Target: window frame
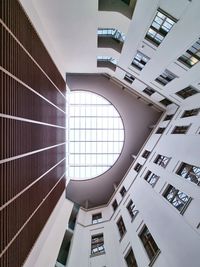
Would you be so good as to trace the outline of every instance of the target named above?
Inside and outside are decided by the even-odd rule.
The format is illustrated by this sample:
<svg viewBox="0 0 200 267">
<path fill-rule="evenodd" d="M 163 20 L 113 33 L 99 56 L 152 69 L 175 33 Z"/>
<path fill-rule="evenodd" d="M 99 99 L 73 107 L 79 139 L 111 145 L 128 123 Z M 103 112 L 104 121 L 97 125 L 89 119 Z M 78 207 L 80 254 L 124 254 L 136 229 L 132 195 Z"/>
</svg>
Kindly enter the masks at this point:
<svg viewBox="0 0 200 267">
<path fill-rule="evenodd" d="M 171 133 L 172 134 L 186 134 L 188 131 L 191 125 L 190 123 L 190 125 L 176 126 L 174 127 Z"/>
<path fill-rule="evenodd" d="M 172 101 L 166 98 L 163 99 L 159 101 L 162 105 L 167 106 L 173 103 L 172 102 Z"/>
<path fill-rule="evenodd" d="M 162 168 L 166 168 L 169 163 L 171 159 L 171 157 L 163 156 L 165 155 L 158 154 L 155 159 L 154 162 L 155 164 L 161 166 Z"/>
<path fill-rule="evenodd" d="M 112 206 L 114 213 L 118 207 L 118 203 L 116 199 L 112 202 Z"/>
<path fill-rule="evenodd" d="M 161 9 L 158 9 L 150 26 L 148 29 L 147 33 L 146 31 L 145 39 L 153 44 L 158 47 L 162 42 L 168 33 L 170 32 L 177 20 L 166 12 Z M 172 20 L 173 24 L 171 23 L 172 26 L 169 29 L 168 27 L 168 31 L 163 29 L 166 28 L 167 30 L 167 27 L 163 27 L 165 23 L 170 25 L 170 20 L 171 22 Z M 154 25 L 156 24 L 160 26 L 159 27 L 155 27 Z M 159 20 L 162 21 L 160 24 L 158 22 Z M 166 18 L 161 18 L 164 16 Z M 161 13 L 161 17 L 160 15 Z"/>
<path fill-rule="evenodd" d="M 142 166 L 140 163 L 137 163 L 134 168 L 135 171 L 138 172 L 141 170 Z"/>
<path fill-rule="evenodd" d="M 155 93 L 155 90 L 150 87 L 147 87 L 142 91 L 149 96 L 150 96 Z"/>
<path fill-rule="evenodd" d="M 100 212 L 98 213 L 92 214 L 92 224 L 96 224 L 102 222 L 102 213 Z M 94 218 L 96 215 L 97 217 L 98 218 Z M 99 214 L 100 216 L 99 218 L 98 216 Z"/>
<path fill-rule="evenodd" d="M 135 79 L 135 77 L 130 74 L 126 73 L 124 77 L 124 80 L 130 84 L 132 84 Z"/>
<path fill-rule="evenodd" d="M 190 97 L 200 92 L 199 91 L 199 90 L 190 85 L 186 87 L 181 90 L 177 91 L 175 94 L 181 98 L 185 100 L 186 99 L 189 97 Z"/>
<path fill-rule="evenodd" d="M 176 174 L 185 179 L 191 182 L 192 183 L 197 184 L 195 185 L 200 186 L 200 167 L 183 162 L 182 161 L 178 168 L 176 172 Z M 184 169 L 186 169 L 185 173 L 184 170 Z M 195 169 L 197 169 L 196 171 L 195 173 Z M 187 169 L 188 167 L 188 171 Z"/>
<path fill-rule="evenodd" d="M 104 237 L 103 233 L 99 233 L 99 234 L 92 235 L 91 238 L 91 257 L 104 254 L 105 252 L 104 241 Z M 99 248 L 103 247 L 102 248 L 104 249 L 99 250 Z M 97 252 L 94 251 L 94 249 L 97 249 Z M 96 241 L 94 240 L 97 239 Z"/>
<path fill-rule="evenodd" d="M 176 78 L 178 77 L 173 73 L 167 69 L 165 69 L 164 72 L 159 75 L 155 80 L 155 81 L 163 86 L 165 86 L 170 82 Z"/>
<path fill-rule="evenodd" d="M 146 159 L 150 156 L 151 152 L 151 151 L 148 150 L 144 150 L 143 154 L 142 152 L 142 157 Z"/>
<path fill-rule="evenodd" d="M 125 235 L 127 231 L 126 230 L 126 229 L 122 216 L 120 216 L 116 223 L 120 237 L 120 242 Z"/>
<path fill-rule="evenodd" d="M 135 209 L 135 205 L 132 200 L 131 198 L 126 207 L 126 208 L 131 218 L 131 221 L 133 221 L 139 212 L 139 210 Z"/>
<path fill-rule="evenodd" d="M 163 121 L 167 121 L 172 119 L 174 115 L 175 114 L 168 114 L 164 117 Z"/>
<path fill-rule="evenodd" d="M 138 235 L 149 259 L 151 264 L 151 262 L 152 262 L 156 259 L 160 252 L 160 250 L 158 246 L 150 232 L 147 226 L 145 225 L 144 225 Z"/>
<path fill-rule="evenodd" d="M 122 198 L 124 197 L 127 191 L 125 187 L 123 185 L 120 191 L 119 191 Z"/>
<path fill-rule="evenodd" d="M 183 214 L 188 206 L 192 199 L 192 198 L 183 192 L 176 188 L 170 184 L 169 183 L 163 193 L 163 197 L 175 208 L 181 213 L 179 214 Z M 167 197 L 171 195 L 171 199 L 170 199 Z M 182 199 L 187 198 L 187 201 L 186 201 Z M 178 206 L 177 204 L 178 202 Z"/>
<path fill-rule="evenodd" d="M 136 259 L 134 253 L 132 249 L 132 247 L 130 247 L 124 258 L 124 259 L 126 263 L 127 267 L 138 267 Z M 127 261 L 127 259 L 130 255 L 130 257 Z M 129 260 L 130 258 L 130 262 Z"/>
<path fill-rule="evenodd" d="M 143 69 L 150 59 L 150 58 L 138 50 L 137 51 L 132 61 L 131 66 L 132 66 L 141 71 Z"/>
<path fill-rule="evenodd" d="M 163 134 L 166 128 L 167 127 L 160 127 L 156 130 L 155 134 Z"/>
<path fill-rule="evenodd" d="M 152 186 L 152 188 L 155 187 L 156 184 L 160 177 L 157 175 L 148 170 L 144 177 L 144 180 Z"/>
<path fill-rule="evenodd" d="M 199 114 L 200 108 L 196 108 L 196 109 L 185 110 L 181 116 L 181 118 L 185 118 L 193 116 L 197 116 Z"/>
<path fill-rule="evenodd" d="M 200 56 L 199 58 L 198 53 L 200 53 L 200 37 L 196 42 L 192 43 L 194 44 L 188 48 L 177 60 L 181 63 L 185 65 L 186 67 L 191 68 L 195 65 L 200 61 Z M 198 50 L 195 46 L 199 45 L 199 49 Z M 195 54 L 194 52 L 195 50 Z M 192 63 L 193 61 L 193 65 Z"/>
</svg>

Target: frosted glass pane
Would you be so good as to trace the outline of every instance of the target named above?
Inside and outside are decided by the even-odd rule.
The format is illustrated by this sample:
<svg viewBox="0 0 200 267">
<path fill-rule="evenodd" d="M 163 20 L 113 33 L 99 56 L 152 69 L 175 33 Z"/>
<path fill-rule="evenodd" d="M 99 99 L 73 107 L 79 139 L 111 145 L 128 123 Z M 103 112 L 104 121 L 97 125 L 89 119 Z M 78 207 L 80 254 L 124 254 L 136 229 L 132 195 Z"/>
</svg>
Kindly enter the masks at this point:
<svg viewBox="0 0 200 267">
<path fill-rule="evenodd" d="M 98 95 L 89 92 L 79 91 L 71 92 L 70 101 L 70 129 L 69 139 L 70 143 L 69 148 L 69 177 L 77 179 L 86 179 L 98 176 L 112 167 L 112 166 L 120 155 L 124 139 L 124 131 L 122 121 L 116 109 L 105 99 Z"/>
</svg>

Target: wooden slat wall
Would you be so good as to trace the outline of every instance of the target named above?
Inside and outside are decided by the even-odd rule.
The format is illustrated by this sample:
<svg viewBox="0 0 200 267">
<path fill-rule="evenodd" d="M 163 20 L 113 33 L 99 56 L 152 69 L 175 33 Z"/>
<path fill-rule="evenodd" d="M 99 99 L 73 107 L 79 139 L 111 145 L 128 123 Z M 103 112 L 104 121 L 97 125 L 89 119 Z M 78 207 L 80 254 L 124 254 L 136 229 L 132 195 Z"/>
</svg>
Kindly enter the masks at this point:
<svg viewBox="0 0 200 267">
<path fill-rule="evenodd" d="M 66 134 L 65 113 L 66 103 L 65 92 L 66 88 L 65 82 L 17 0 L 0 0 L 0 59 L 1 63 L 0 78 L 1 83 L 0 92 L 0 267 L 18 267 L 22 265 L 65 188 L 65 154 Z"/>
</svg>

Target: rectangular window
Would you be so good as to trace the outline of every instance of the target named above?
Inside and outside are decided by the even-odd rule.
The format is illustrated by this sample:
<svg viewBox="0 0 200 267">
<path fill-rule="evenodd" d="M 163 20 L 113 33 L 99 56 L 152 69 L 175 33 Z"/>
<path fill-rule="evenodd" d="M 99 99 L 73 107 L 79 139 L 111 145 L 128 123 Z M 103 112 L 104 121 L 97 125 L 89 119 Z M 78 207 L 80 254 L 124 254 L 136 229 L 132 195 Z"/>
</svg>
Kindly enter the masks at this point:
<svg viewBox="0 0 200 267">
<path fill-rule="evenodd" d="M 168 99 L 166 98 L 162 99 L 164 100 L 158 101 L 165 106 L 167 106 L 173 103 Z"/>
<path fill-rule="evenodd" d="M 168 70 L 166 68 L 165 71 L 159 76 L 155 79 L 155 81 L 164 86 L 174 79 L 178 77 L 177 76 Z"/>
<path fill-rule="evenodd" d="M 103 234 L 97 234 L 99 235 L 95 235 L 91 237 L 91 255 L 93 255 L 103 253 L 105 252 L 104 245 L 104 239 Z"/>
<path fill-rule="evenodd" d="M 160 251 L 156 243 L 148 229 L 146 225 L 145 225 L 142 230 L 140 234 L 139 233 L 139 238 L 140 238 L 145 249 L 150 260 L 152 261 L 153 259 L 158 253 Z"/>
<path fill-rule="evenodd" d="M 126 231 L 126 230 L 123 219 L 122 218 L 121 216 L 117 222 L 117 226 L 119 231 L 120 237 L 121 238 L 125 235 Z"/>
<path fill-rule="evenodd" d="M 138 172 L 139 172 L 142 166 L 141 164 L 137 163 L 134 168 L 135 171 Z"/>
<path fill-rule="evenodd" d="M 184 64 L 188 67 L 190 68 L 196 64 L 200 61 L 200 38 L 187 50 L 186 51 L 182 56 L 178 58 L 178 62 L 179 61 Z"/>
<path fill-rule="evenodd" d="M 162 41 L 163 41 L 165 37 L 171 29 L 177 20 L 169 15 L 165 12 L 161 10 L 158 10 L 154 19 L 149 29 L 146 34 L 145 38 L 154 44 L 154 45 L 159 46 Z"/>
<path fill-rule="evenodd" d="M 159 127 L 156 132 L 156 134 L 162 134 L 164 132 L 165 128 L 163 127 Z"/>
<path fill-rule="evenodd" d="M 128 252 L 126 256 L 125 255 L 125 259 L 127 266 L 128 267 L 138 267 L 134 254 L 132 248 L 128 251 Z"/>
<path fill-rule="evenodd" d="M 155 186 L 159 178 L 160 177 L 150 171 L 148 171 L 145 176 L 144 178 L 153 188 Z"/>
<path fill-rule="evenodd" d="M 153 88 L 147 87 L 142 91 L 145 93 L 149 96 L 151 96 L 154 92 L 155 94 L 155 90 L 151 89 Z"/>
<path fill-rule="evenodd" d="M 164 119 L 163 120 L 163 121 L 167 121 L 172 119 L 174 115 L 175 114 L 169 114 L 171 115 L 166 115 Z"/>
<path fill-rule="evenodd" d="M 121 196 L 124 197 L 125 193 L 126 195 L 126 190 L 124 186 L 123 186 L 121 190 L 120 191 Z"/>
<path fill-rule="evenodd" d="M 118 205 L 117 201 L 115 199 L 112 204 L 113 210 L 115 211 L 117 209 Z"/>
<path fill-rule="evenodd" d="M 102 214 L 100 213 L 96 213 L 98 214 L 93 214 L 92 217 L 92 224 L 96 224 L 100 222 L 102 222 Z"/>
<path fill-rule="evenodd" d="M 196 89 L 190 86 L 187 87 L 177 92 L 176 91 L 176 95 L 177 95 L 183 99 L 185 99 L 189 97 L 198 93 L 200 92 Z"/>
<path fill-rule="evenodd" d="M 155 164 L 159 165 L 164 168 L 166 167 L 169 162 L 171 158 L 169 157 L 168 157 L 158 154 L 155 160 L 154 161 Z"/>
<path fill-rule="evenodd" d="M 172 134 L 185 134 L 188 130 L 190 126 L 190 125 L 186 126 L 177 126 L 173 129 Z"/>
<path fill-rule="evenodd" d="M 166 199 L 177 209 L 181 212 L 184 210 L 188 203 L 190 199 L 190 197 L 184 193 L 177 189 L 171 185 L 169 185 L 163 195 L 165 199 Z"/>
<path fill-rule="evenodd" d="M 132 220 L 135 218 L 139 211 L 136 209 L 134 204 L 132 200 L 131 199 L 126 207 L 129 213 L 129 215 L 130 215 Z"/>
<path fill-rule="evenodd" d="M 135 67 L 140 70 L 142 70 L 146 64 L 149 60 L 150 58 L 145 55 L 142 53 L 138 51 L 137 52 L 133 60 L 131 65 Z"/>
<path fill-rule="evenodd" d="M 128 74 L 127 74 L 124 76 L 124 80 L 131 84 L 132 84 L 135 79 L 132 75 Z"/>
<path fill-rule="evenodd" d="M 145 150 L 142 155 L 143 158 L 147 159 L 149 156 L 151 152 L 147 150 Z"/>
<path fill-rule="evenodd" d="M 178 169 L 178 171 L 176 173 L 180 176 L 198 185 L 200 185 L 200 167 L 198 167 L 182 162 Z"/>
<path fill-rule="evenodd" d="M 181 117 L 182 118 L 187 117 L 194 116 L 198 115 L 200 109 L 198 107 L 197 109 L 185 110 Z"/>
</svg>

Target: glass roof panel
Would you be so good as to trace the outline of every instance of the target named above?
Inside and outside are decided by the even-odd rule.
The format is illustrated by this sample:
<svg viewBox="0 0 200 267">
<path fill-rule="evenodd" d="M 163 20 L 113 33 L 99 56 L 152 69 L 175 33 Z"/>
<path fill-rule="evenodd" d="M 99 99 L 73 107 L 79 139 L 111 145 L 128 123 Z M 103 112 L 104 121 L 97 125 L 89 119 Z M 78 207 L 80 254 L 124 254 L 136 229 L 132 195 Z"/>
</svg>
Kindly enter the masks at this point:
<svg viewBox="0 0 200 267">
<path fill-rule="evenodd" d="M 70 129 L 69 152 L 69 178 L 81 180 L 93 178 L 102 174 L 113 166 L 122 151 L 124 140 L 124 130 L 121 118 L 118 112 L 112 104 L 104 98 L 99 95 L 86 91 L 74 91 L 70 93 L 70 114 L 69 125 Z"/>
</svg>

